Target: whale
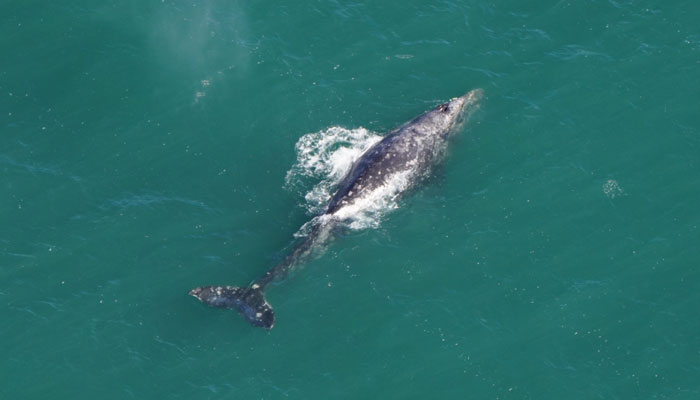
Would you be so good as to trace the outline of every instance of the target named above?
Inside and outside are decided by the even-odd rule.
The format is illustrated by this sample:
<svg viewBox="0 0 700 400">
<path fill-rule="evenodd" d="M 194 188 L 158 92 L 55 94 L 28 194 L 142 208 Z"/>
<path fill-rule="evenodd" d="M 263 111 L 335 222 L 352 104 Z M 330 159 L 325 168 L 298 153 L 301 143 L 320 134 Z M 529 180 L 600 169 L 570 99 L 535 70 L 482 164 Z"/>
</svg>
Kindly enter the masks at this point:
<svg viewBox="0 0 700 400">
<path fill-rule="evenodd" d="M 451 137 L 462 129 L 469 118 L 479 107 L 483 94 L 483 89 L 474 89 L 465 94 L 438 105 L 389 132 L 360 156 L 353 164 L 349 171 L 340 181 L 325 210 L 309 222 L 306 236 L 276 265 L 247 286 L 203 286 L 192 289 L 189 294 L 210 306 L 235 310 L 254 326 L 272 330 L 275 323 L 275 312 L 265 297 L 266 290 L 272 282 L 280 281 L 294 269 L 326 246 L 335 235 L 339 227 L 355 213 L 370 205 L 377 199 L 398 197 L 423 182 L 444 158 Z"/>
</svg>

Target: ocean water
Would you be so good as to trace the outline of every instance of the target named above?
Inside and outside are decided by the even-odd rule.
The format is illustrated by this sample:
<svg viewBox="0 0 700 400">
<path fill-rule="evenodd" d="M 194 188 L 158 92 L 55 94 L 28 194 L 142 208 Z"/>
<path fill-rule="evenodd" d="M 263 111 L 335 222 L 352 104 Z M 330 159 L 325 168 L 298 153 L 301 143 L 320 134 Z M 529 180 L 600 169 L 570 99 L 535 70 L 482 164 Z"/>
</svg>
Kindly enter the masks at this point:
<svg viewBox="0 0 700 400">
<path fill-rule="evenodd" d="M 6 0 L 0 6 L 0 375 L 1 399 L 240 399 L 414 398 L 477 399 L 700 399 L 700 26 L 698 1 L 350 1 L 60 1 Z M 242 285 L 258 277 L 291 249 L 295 236 L 332 189 L 332 179 L 365 144 L 438 103 L 478 87 L 486 92 L 480 110 L 451 145 L 449 157 L 424 186 L 335 240 L 322 255 L 267 292 L 278 319 L 272 331 L 252 327 L 232 311 L 209 308 L 186 294 L 192 287 L 208 284 Z"/>
</svg>

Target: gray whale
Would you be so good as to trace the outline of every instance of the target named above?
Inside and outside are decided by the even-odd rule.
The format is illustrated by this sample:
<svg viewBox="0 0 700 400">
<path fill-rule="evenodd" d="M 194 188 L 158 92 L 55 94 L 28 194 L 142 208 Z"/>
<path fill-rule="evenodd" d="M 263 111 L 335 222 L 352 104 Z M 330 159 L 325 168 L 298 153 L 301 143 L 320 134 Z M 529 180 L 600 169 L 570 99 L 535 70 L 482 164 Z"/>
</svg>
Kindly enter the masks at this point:
<svg viewBox="0 0 700 400">
<path fill-rule="evenodd" d="M 395 129 L 363 153 L 340 183 L 325 212 L 314 219 L 311 229 L 305 239 L 277 265 L 247 287 L 221 286 L 204 286 L 193 289 L 188 293 L 210 306 L 235 309 L 251 324 L 269 329 L 274 326 L 274 311 L 267 301 L 264 292 L 269 284 L 284 277 L 291 269 L 305 261 L 319 248 L 328 242 L 332 235 L 335 226 L 346 218 L 351 210 L 363 207 L 366 200 L 393 190 L 389 195 L 398 195 L 415 186 L 428 176 L 433 166 L 442 160 L 450 136 L 461 129 L 463 124 L 478 107 L 483 94 L 482 89 L 475 89 L 462 96 L 441 104 Z"/>
</svg>

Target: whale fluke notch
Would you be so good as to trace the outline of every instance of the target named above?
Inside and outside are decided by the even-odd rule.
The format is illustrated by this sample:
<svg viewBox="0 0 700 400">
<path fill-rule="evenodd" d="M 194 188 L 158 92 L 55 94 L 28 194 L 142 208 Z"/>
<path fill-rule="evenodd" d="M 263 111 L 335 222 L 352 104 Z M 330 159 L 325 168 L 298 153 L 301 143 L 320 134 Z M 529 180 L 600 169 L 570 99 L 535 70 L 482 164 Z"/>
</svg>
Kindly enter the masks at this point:
<svg viewBox="0 0 700 400">
<path fill-rule="evenodd" d="M 265 328 L 270 330 L 274 325 L 274 312 L 272 308 L 265 298 L 262 288 L 258 285 L 254 285 L 250 287 L 216 286 L 210 286 L 198 287 L 190 291 L 189 294 L 197 298 L 204 303 L 214 307 L 235 309 L 253 325 Z"/>
</svg>

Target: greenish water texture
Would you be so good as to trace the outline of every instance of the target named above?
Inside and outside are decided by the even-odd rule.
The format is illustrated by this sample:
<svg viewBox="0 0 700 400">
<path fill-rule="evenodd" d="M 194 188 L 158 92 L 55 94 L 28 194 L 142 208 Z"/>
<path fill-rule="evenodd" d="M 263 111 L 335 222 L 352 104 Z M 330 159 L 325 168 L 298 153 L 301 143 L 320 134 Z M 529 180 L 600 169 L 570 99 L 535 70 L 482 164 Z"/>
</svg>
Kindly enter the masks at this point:
<svg viewBox="0 0 700 400">
<path fill-rule="evenodd" d="M 0 378 L 0 399 L 294 398 L 641 399 L 700 399 L 700 211 L 700 3 L 696 1 L 295 1 L 8 1 L 0 4 Z M 439 103 L 476 87 L 486 90 L 481 109 L 453 144 L 447 161 L 427 184 L 402 200 L 377 228 L 351 231 L 334 241 L 325 253 L 267 292 L 278 318 L 272 331 L 252 327 L 232 311 L 209 308 L 186 294 L 192 287 L 207 284 L 242 285 L 261 275 L 291 248 L 295 231 L 311 217 L 305 209 L 304 191 L 285 188 L 285 176 L 297 159 L 294 146 L 303 135 L 337 126 L 383 133 Z"/>
</svg>

